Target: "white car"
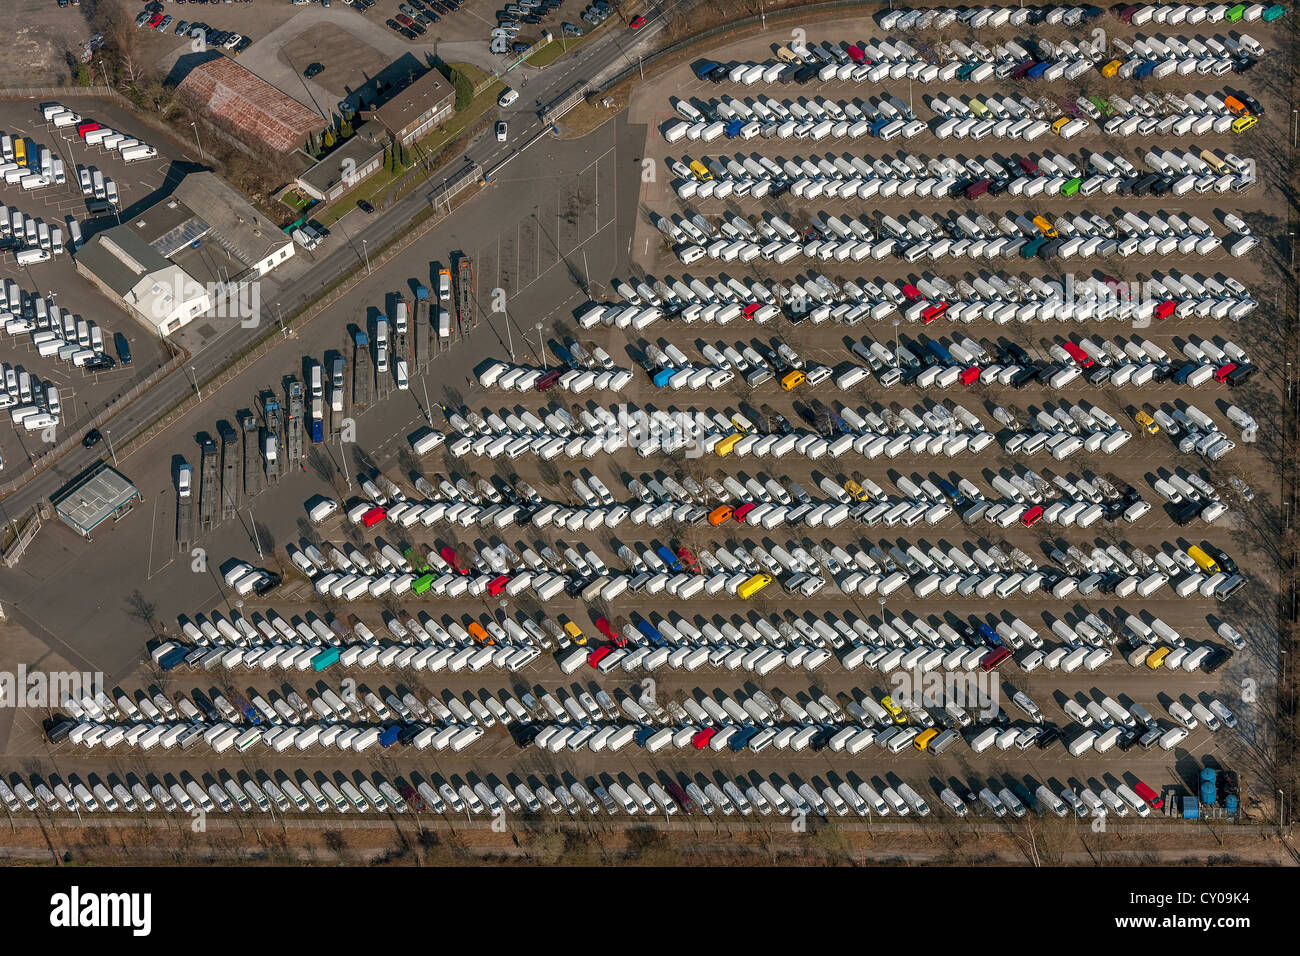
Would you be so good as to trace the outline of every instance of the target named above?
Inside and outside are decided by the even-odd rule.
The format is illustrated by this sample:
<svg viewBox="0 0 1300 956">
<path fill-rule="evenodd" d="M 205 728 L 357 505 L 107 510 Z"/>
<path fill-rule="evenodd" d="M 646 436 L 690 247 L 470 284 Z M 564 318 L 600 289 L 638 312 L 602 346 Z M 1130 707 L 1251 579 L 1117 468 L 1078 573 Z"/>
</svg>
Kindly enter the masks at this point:
<svg viewBox="0 0 1300 956">
<path fill-rule="evenodd" d="M 1066 714 L 1078 722 L 1082 726 L 1086 728 L 1091 726 L 1093 722 L 1093 718 L 1083 707 L 1073 700 L 1067 700 L 1062 704 L 1062 708 Z"/>
<path fill-rule="evenodd" d="M 507 140 L 507 133 L 508 129 L 506 121 L 498 121 L 495 125 L 495 133 L 497 141 L 504 142 Z"/>
<path fill-rule="evenodd" d="M 677 248 L 676 252 L 679 258 L 684 265 L 692 264 L 705 256 L 705 251 L 697 245 L 692 245 L 688 244 Z"/>
<path fill-rule="evenodd" d="M 498 96 L 498 105 L 503 108 L 508 107 L 519 99 L 519 92 L 511 88 L 507 88 Z"/>
<path fill-rule="evenodd" d="M 1229 708 L 1217 699 L 1211 699 L 1208 704 L 1208 709 L 1216 715 L 1222 722 L 1227 727 L 1231 729 L 1237 727 L 1237 721 L 1235 716 Z"/>
<path fill-rule="evenodd" d="M 1218 624 L 1217 631 L 1218 635 L 1236 650 L 1244 650 L 1246 646 L 1244 639 L 1238 630 L 1226 622 Z"/>
</svg>

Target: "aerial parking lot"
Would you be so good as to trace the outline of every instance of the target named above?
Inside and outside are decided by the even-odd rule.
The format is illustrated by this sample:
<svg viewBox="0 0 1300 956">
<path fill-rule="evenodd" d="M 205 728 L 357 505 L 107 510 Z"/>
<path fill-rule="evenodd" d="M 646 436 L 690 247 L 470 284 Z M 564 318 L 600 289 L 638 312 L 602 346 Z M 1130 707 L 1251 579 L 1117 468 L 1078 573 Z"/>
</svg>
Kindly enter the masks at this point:
<svg viewBox="0 0 1300 956">
<path fill-rule="evenodd" d="M 1277 719 L 1281 540 L 1292 520 L 1283 487 L 1292 408 L 1285 275 L 1294 263 L 1282 233 L 1289 35 L 1282 7 L 1143 4 L 1120 12 L 1078 7 L 889 10 L 700 48 L 633 87 L 627 114 L 583 140 L 557 141 L 495 170 L 490 186 L 320 318 L 170 425 L 141 471 L 151 511 L 59 557 L 102 587 L 119 582 L 111 625 L 68 644 L 109 679 L 14 727 L 0 796 L 14 815 L 284 814 L 305 829 L 349 819 L 568 821 L 678 828 L 685 819 L 756 832 L 783 815 L 862 834 L 883 817 L 906 833 L 970 834 L 1038 817 L 1190 848 L 1202 822 L 1241 828 L 1275 822 Z M 146 573 L 128 583 L 99 554 L 140 555 Z M 39 623 L 83 624 L 90 612 L 49 606 Z M 25 580 L 26 605 L 52 599 L 51 584 Z M 110 169 L 133 191 L 137 168 Z"/>
<path fill-rule="evenodd" d="M 46 452 L 73 434 L 80 438 L 88 423 L 162 366 L 169 356 L 166 345 L 102 297 L 93 284 L 75 269 L 75 251 L 100 229 L 118 224 L 121 213 L 149 206 L 152 197 L 168 192 L 189 160 L 158 132 L 129 117 L 121 108 L 98 99 L 69 97 L 56 104 L 38 104 L 28 100 L 5 103 L 0 113 L 7 166 L 14 170 L 0 189 L 6 247 L 0 267 L 6 280 L 5 374 L 35 376 L 47 394 L 40 412 L 54 418 L 52 431 L 42 418 L 33 430 L 15 425 L 12 436 L 0 437 L 0 449 L 11 477 L 19 475 Z M 105 130 L 142 145 L 134 153 L 102 146 Z M 20 389 L 9 388 L 11 410 L 33 406 Z M 48 408 L 50 386 L 56 389 L 58 409 Z M 25 165 L 18 163 L 18 143 L 22 143 Z M 74 358 L 74 342 L 88 353 Z M 126 338 L 125 350 L 118 349 L 117 335 Z M 39 181 L 23 182 L 20 173 Z"/>
</svg>

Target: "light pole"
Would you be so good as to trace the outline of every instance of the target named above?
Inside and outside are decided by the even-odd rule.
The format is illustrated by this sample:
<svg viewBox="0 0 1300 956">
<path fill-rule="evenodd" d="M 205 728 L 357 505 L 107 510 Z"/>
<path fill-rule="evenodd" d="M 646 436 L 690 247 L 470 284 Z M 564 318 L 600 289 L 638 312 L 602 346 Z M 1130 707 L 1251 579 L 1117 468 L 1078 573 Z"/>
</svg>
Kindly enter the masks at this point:
<svg viewBox="0 0 1300 956">
<path fill-rule="evenodd" d="M 371 272 L 370 265 L 368 259 L 367 239 L 362 238 L 363 254 L 365 261 L 368 276 Z"/>
<path fill-rule="evenodd" d="M 426 377 L 422 374 L 420 377 L 421 386 L 424 397 L 425 414 L 429 427 L 433 426 L 432 410 L 427 393 Z"/>
<path fill-rule="evenodd" d="M 282 331 L 282 336 L 287 340 L 287 329 L 284 324 L 282 315 L 281 302 L 276 302 L 277 318 Z"/>
<path fill-rule="evenodd" d="M 196 123 L 191 120 L 191 125 L 194 131 L 196 141 L 196 145 L 200 153 L 201 158 L 206 162 L 206 157 L 202 149 L 201 143 Z"/>
<path fill-rule="evenodd" d="M 544 364 L 544 369 L 549 370 L 549 366 L 545 357 L 543 333 L 544 326 L 542 322 L 536 322 L 535 327 L 539 337 L 539 352 Z"/>
<path fill-rule="evenodd" d="M 188 368 L 191 372 L 193 383 L 198 401 L 201 402 L 202 399 L 201 392 L 197 383 L 197 378 L 194 365 L 192 365 Z"/>
<path fill-rule="evenodd" d="M 260 537 L 258 533 L 252 508 L 250 507 L 248 512 L 253 534 L 254 542 L 259 558 L 261 560 L 264 556 L 260 543 Z"/>
<path fill-rule="evenodd" d="M 111 441 L 111 429 L 105 429 L 106 440 L 113 462 L 115 468 L 119 466 L 116 457 Z"/>
</svg>

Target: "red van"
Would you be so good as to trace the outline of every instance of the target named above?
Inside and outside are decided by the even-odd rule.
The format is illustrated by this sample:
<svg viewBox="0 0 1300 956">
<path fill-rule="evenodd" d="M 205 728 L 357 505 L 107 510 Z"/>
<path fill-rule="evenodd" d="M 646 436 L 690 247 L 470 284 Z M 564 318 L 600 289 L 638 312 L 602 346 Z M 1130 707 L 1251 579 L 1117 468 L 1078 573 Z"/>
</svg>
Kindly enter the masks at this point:
<svg viewBox="0 0 1300 956">
<path fill-rule="evenodd" d="M 1038 521 L 1043 516 L 1044 510 L 1041 506 L 1035 505 L 1026 511 L 1019 519 L 1023 526 L 1030 527 Z"/>
<path fill-rule="evenodd" d="M 1176 307 L 1176 303 L 1172 300 L 1167 300 L 1157 304 L 1154 311 L 1155 318 L 1159 320 L 1163 320 L 1174 314 Z"/>
<path fill-rule="evenodd" d="M 439 552 L 441 556 L 453 570 L 463 575 L 468 575 L 470 572 L 462 563 L 458 557 L 454 548 L 447 546 L 443 546 Z"/>
<path fill-rule="evenodd" d="M 852 61 L 857 64 L 864 64 L 866 61 L 866 56 L 862 48 L 856 44 L 850 44 L 847 48 L 846 52 Z"/>
<path fill-rule="evenodd" d="M 742 505 L 734 510 L 733 515 L 734 520 L 743 523 L 747 515 L 756 508 L 756 503 L 751 502 Z"/>
<path fill-rule="evenodd" d="M 988 672 L 995 668 L 1002 662 L 1011 656 L 1011 650 L 1005 647 L 989 651 L 980 661 L 980 667 L 982 671 Z"/>
<path fill-rule="evenodd" d="M 1215 370 L 1213 377 L 1217 383 L 1222 383 L 1226 381 L 1230 374 L 1239 367 L 1234 363 L 1228 363 Z"/>
<path fill-rule="evenodd" d="M 913 285 L 909 283 L 905 283 L 902 287 L 901 291 L 908 300 L 913 302 L 925 298 L 920 291 Z"/>
<path fill-rule="evenodd" d="M 77 131 L 80 137 L 84 139 L 86 134 L 102 127 L 97 122 L 91 121 L 81 123 L 77 127 Z"/>
<path fill-rule="evenodd" d="M 490 581 L 487 587 L 488 593 L 492 596 L 497 596 L 504 592 L 510 580 L 509 575 L 501 575 Z"/>
<path fill-rule="evenodd" d="M 1093 359 L 1077 345 L 1069 341 L 1065 341 L 1062 347 L 1070 356 L 1075 361 L 1083 368 L 1089 368 L 1093 363 Z"/>
<path fill-rule="evenodd" d="M 959 381 L 964 385 L 972 385 L 978 383 L 981 369 L 977 366 L 972 366 L 962 370 L 959 376 Z"/>
<path fill-rule="evenodd" d="M 941 316 L 948 309 L 948 302 L 939 302 L 924 309 L 922 313 L 922 318 L 925 323 L 928 324 Z"/>
<path fill-rule="evenodd" d="M 609 640 L 619 646 L 624 646 L 627 642 L 616 632 L 608 619 L 602 616 L 597 618 L 595 622 L 596 628 Z"/>
<path fill-rule="evenodd" d="M 612 652 L 612 648 L 607 645 L 598 648 L 589 653 L 587 658 L 587 662 L 591 667 L 596 668 L 602 660 Z"/>
<path fill-rule="evenodd" d="M 967 200 L 973 200 L 981 196 L 989 190 L 991 182 L 988 178 L 982 178 L 966 187 L 965 194 Z"/>
<path fill-rule="evenodd" d="M 368 528 L 372 527 L 381 522 L 386 518 L 387 512 L 383 507 L 375 506 L 369 510 L 362 516 L 361 521 L 364 526 Z"/>
<path fill-rule="evenodd" d="M 539 392 L 543 392 L 548 390 L 555 385 L 563 374 L 563 370 L 559 369 L 555 369 L 548 372 L 538 379 L 535 385 L 535 390 Z"/>
<path fill-rule="evenodd" d="M 1133 785 L 1133 790 L 1141 799 L 1145 800 L 1152 809 L 1158 811 L 1163 808 L 1163 801 L 1155 791 L 1143 782 L 1139 780 Z"/>
<path fill-rule="evenodd" d="M 691 739 L 692 745 L 696 750 L 700 750 L 704 749 L 712 738 L 717 732 L 716 728 L 709 727 L 702 730 L 693 735 Z"/>
</svg>

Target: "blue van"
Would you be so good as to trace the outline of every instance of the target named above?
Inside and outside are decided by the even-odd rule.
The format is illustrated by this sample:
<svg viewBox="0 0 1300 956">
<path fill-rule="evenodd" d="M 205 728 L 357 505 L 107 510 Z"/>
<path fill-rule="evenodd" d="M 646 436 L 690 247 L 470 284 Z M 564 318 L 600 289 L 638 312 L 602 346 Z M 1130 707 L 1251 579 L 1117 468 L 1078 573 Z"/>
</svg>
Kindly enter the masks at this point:
<svg viewBox="0 0 1300 956">
<path fill-rule="evenodd" d="M 942 478 L 936 478 L 935 483 L 943 494 L 949 499 L 954 506 L 959 506 L 965 503 L 967 499 L 953 484 Z"/>
<path fill-rule="evenodd" d="M 682 563 L 675 553 L 665 546 L 660 546 L 656 549 L 656 553 L 663 562 L 667 565 L 669 569 L 675 572 L 679 572 L 684 570 Z"/>
</svg>

